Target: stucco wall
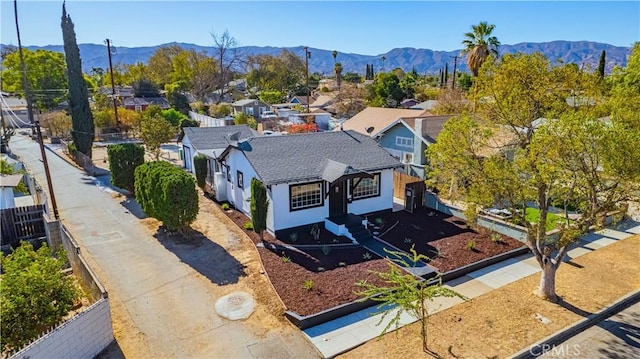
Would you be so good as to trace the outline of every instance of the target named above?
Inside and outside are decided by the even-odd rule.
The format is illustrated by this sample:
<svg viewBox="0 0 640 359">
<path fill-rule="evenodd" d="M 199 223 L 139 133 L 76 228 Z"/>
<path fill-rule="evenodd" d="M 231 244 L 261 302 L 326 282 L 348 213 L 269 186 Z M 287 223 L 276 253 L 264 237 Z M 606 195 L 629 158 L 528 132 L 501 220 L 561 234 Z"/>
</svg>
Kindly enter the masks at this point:
<svg viewBox="0 0 640 359">
<path fill-rule="evenodd" d="M 273 200 L 273 204 L 269 208 L 273 210 L 274 221 L 272 230 L 274 231 L 316 222 L 322 221 L 328 216 L 329 210 L 329 203 L 327 198 L 324 198 L 324 205 L 322 206 L 294 211 L 290 211 L 289 196 L 289 184 L 281 184 L 272 186 L 271 192 Z"/>
<path fill-rule="evenodd" d="M 51 358 L 93 358 L 114 340 L 108 298 L 102 298 L 86 310 L 65 322 L 60 326 L 43 336 L 19 352 L 10 357 L 12 358 L 46 359 Z"/>
<path fill-rule="evenodd" d="M 231 182 L 227 181 L 227 188 L 228 200 L 234 204 L 235 208 L 250 216 L 250 201 L 251 193 L 250 189 L 251 183 L 251 179 L 257 176 L 252 166 L 251 166 L 242 152 L 232 149 L 226 159 L 227 163 L 226 164 L 230 166 L 231 172 Z M 238 183 L 238 175 L 237 171 L 241 171 L 243 174 L 243 188 L 239 188 Z"/>
<path fill-rule="evenodd" d="M 359 200 L 354 200 L 350 203 L 348 203 L 348 212 L 355 214 L 364 214 L 393 208 L 393 170 L 382 170 L 380 177 L 381 179 L 380 196 L 372 197 Z"/>
</svg>

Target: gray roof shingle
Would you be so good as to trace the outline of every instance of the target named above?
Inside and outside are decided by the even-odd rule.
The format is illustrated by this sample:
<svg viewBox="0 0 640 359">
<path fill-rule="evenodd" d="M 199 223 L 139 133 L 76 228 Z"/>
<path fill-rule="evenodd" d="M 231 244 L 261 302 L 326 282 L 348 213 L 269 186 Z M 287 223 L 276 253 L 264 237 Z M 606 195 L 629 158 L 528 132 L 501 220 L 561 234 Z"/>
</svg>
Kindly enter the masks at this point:
<svg viewBox="0 0 640 359">
<path fill-rule="evenodd" d="M 372 172 L 380 170 L 399 167 L 403 165 L 385 150 L 371 137 L 352 131 L 332 131 L 325 132 L 276 136 L 253 137 L 239 143 L 237 149 L 243 152 L 265 185 L 299 181 L 307 181 L 320 180 L 329 175 L 325 171 L 331 172 L 331 176 L 335 175 L 337 168 L 341 166 L 343 173 L 350 173 L 354 170 L 366 172 Z M 326 169 L 329 164 L 332 168 Z"/>
<path fill-rule="evenodd" d="M 214 149 L 225 149 L 230 143 L 228 137 L 234 133 L 240 132 L 240 138 L 242 139 L 257 135 L 257 132 L 245 125 L 231 125 L 233 126 L 211 127 L 187 127 L 183 128 L 185 136 L 188 138 L 194 149 L 200 151 Z"/>
</svg>

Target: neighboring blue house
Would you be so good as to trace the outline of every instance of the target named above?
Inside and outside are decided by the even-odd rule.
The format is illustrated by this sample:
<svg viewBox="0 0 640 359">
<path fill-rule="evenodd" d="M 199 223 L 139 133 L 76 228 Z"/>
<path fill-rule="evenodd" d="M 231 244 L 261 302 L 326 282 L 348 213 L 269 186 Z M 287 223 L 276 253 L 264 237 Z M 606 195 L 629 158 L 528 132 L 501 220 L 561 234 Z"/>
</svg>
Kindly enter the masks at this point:
<svg viewBox="0 0 640 359">
<path fill-rule="evenodd" d="M 442 130 L 444 123 L 452 117 L 452 115 L 444 116 L 407 117 L 398 119 L 376 133 L 374 136 L 378 140 L 379 144 L 405 165 L 405 173 L 416 177 L 425 178 L 425 166 L 426 164 L 425 151 L 428 146 L 436 142 L 437 137 Z"/>
</svg>

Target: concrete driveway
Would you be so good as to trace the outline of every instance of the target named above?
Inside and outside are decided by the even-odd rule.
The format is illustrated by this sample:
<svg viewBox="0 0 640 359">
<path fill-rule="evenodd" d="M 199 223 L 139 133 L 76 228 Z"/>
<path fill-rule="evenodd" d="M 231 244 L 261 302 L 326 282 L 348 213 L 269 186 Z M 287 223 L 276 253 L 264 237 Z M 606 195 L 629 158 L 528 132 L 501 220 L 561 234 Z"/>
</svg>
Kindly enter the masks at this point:
<svg viewBox="0 0 640 359">
<path fill-rule="evenodd" d="M 109 292 L 117 347 L 111 348 L 109 356 L 175 358 L 314 358 L 319 356 L 316 350 L 303 336 L 301 332 L 277 318 L 271 318 L 268 312 L 255 313 L 261 320 L 231 321 L 218 317 L 213 308 L 217 298 L 228 293 L 233 282 L 241 281 L 247 274 L 244 265 L 237 265 L 224 248 L 215 248 L 214 254 L 203 263 L 201 257 L 198 266 L 190 265 L 187 257 L 191 254 L 197 255 L 199 248 L 193 250 L 170 243 L 161 243 L 147 231 L 136 216 L 117 200 L 106 185 L 108 178 L 89 177 L 48 150 L 47 155 L 61 219 L 79 243 L 83 252 Z M 37 143 L 22 135 L 11 138 L 10 147 L 35 175 L 41 185 L 47 188 Z M 215 272 L 224 272 L 224 282 L 217 283 L 201 270 L 208 261 Z M 224 223 L 215 223 L 222 237 L 236 237 Z M 256 299 L 268 307 L 275 296 Z M 279 323 L 273 328 L 261 326 L 262 322 Z M 215 252 L 226 259 L 220 263 Z"/>
</svg>

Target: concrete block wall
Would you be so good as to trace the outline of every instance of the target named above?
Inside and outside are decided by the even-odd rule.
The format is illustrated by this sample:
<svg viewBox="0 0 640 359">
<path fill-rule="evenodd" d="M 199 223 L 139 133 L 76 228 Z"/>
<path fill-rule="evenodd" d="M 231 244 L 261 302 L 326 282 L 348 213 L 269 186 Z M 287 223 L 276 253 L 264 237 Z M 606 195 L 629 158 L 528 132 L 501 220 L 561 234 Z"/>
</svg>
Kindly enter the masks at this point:
<svg viewBox="0 0 640 359">
<path fill-rule="evenodd" d="M 84 311 L 75 316 L 12 356 L 11 359 L 67 358 L 72 359 L 89 359 L 93 358 L 111 343 L 114 339 L 108 298 L 102 298 Z"/>
</svg>

